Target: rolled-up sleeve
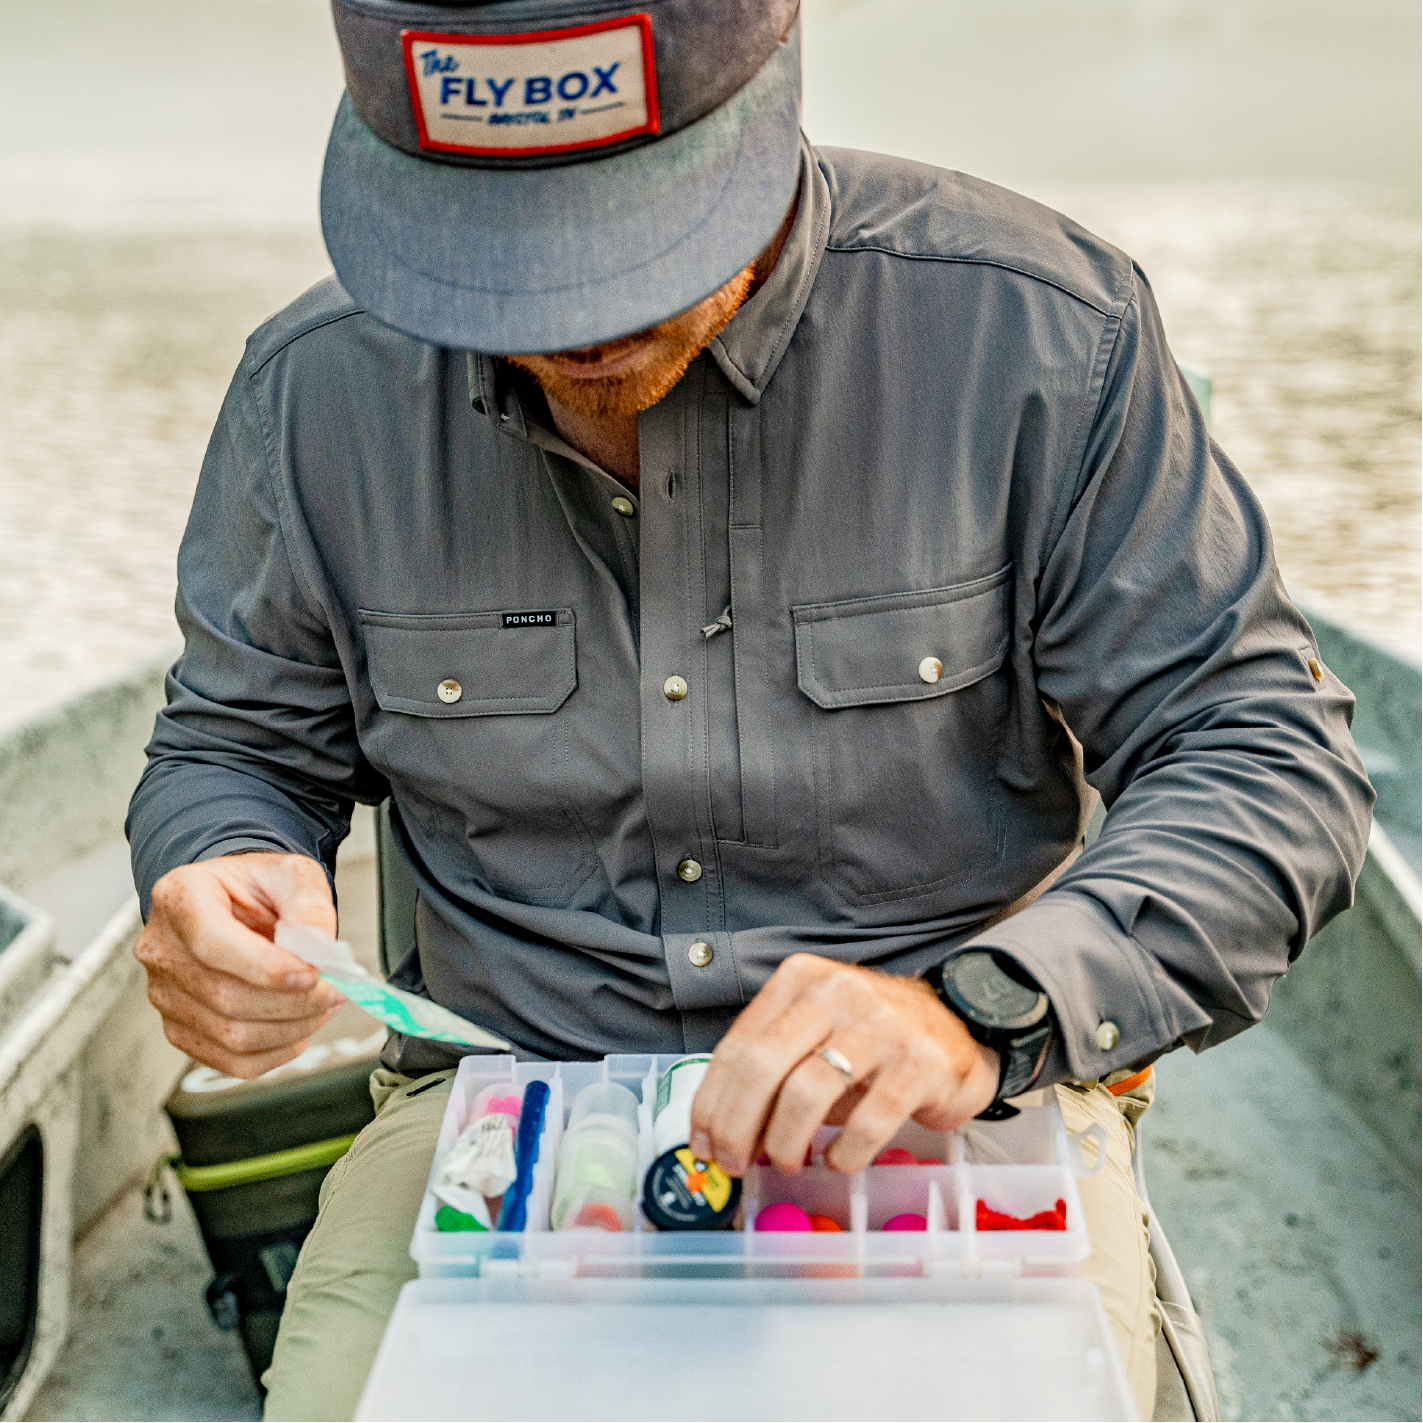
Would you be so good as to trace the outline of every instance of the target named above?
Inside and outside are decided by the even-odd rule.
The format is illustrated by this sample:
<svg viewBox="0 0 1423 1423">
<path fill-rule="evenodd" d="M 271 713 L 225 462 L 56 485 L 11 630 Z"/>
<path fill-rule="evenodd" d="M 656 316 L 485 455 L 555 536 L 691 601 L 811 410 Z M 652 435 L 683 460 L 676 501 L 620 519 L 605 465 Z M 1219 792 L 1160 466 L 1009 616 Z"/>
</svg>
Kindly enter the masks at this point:
<svg viewBox="0 0 1423 1423">
<path fill-rule="evenodd" d="M 208 448 L 178 560 L 177 617 L 185 639 L 184 653 L 166 678 L 167 705 L 157 718 L 147 766 L 131 802 L 127 826 L 135 879 L 146 918 L 155 881 L 176 866 L 248 848 L 306 853 L 333 869 L 336 848 L 347 832 L 353 801 L 382 799 L 385 783 L 360 754 L 346 678 L 318 601 L 295 571 L 282 525 L 280 488 L 272 476 L 252 381 L 244 361 L 232 383 Z"/>
<path fill-rule="evenodd" d="M 1102 389 L 1082 461 L 1041 574 L 1031 633 L 1040 694 L 1079 739 L 1087 778 L 1109 811 L 1100 837 L 1042 897 L 1022 912 L 959 947 L 997 947 L 1024 963 L 1050 994 L 1060 1029 L 1039 1082 L 1096 1078 L 1186 1043 L 1198 1051 L 1236 1034 L 1265 1015 L 1272 986 L 1314 933 L 1349 904 L 1366 849 L 1373 795 L 1349 733 L 1354 698 L 1320 661 L 1309 626 L 1288 600 L 1277 570 L 1265 515 L 1238 472 L 1211 439 L 1169 352 L 1149 286 L 1137 272 L 1134 293 L 1104 344 Z"/>
</svg>

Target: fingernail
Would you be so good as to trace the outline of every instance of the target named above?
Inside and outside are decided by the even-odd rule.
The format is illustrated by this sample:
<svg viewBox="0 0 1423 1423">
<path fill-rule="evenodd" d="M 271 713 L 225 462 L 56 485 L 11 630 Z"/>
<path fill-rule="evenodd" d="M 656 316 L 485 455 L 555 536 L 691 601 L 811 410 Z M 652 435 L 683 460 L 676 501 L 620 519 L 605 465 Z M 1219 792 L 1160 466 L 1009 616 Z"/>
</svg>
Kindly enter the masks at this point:
<svg viewBox="0 0 1423 1423">
<path fill-rule="evenodd" d="M 318 976 L 308 971 L 306 972 L 297 971 L 287 974 L 285 981 L 287 987 L 298 990 L 307 990 L 313 987 L 318 980 Z"/>
<path fill-rule="evenodd" d="M 691 1135 L 689 1146 L 694 1156 L 703 1159 L 710 1159 L 712 1155 L 712 1144 L 708 1135 L 703 1131 L 694 1131 Z"/>
</svg>

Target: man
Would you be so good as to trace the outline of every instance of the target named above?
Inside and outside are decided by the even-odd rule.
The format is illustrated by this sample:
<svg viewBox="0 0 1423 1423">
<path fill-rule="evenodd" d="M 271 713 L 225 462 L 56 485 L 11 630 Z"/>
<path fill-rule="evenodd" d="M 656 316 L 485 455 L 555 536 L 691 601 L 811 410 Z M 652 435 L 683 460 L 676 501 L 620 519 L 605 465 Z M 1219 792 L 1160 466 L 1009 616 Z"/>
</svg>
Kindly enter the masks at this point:
<svg viewBox="0 0 1423 1423">
<path fill-rule="evenodd" d="M 1119 253 L 1052 212 L 964 176 L 861 153 L 817 151 L 799 137 L 796 0 L 651 0 L 641 8 L 533 0 L 452 8 L 335 0 L 348 83 L 327 153 L 322 218 L 336 273 L 253 336 L 214 433 L 178 564 L 185 642 L 130 817 L 136 877 L 151 917 L 138 949 L 172 1042 L 224 1071 L 251 1077 L 297 1054 L 337 1000 L 270 938 L 279 916 L 336 928 L 328 875 L 353 803 L 393 799 L 397 844 L 418 885 L 417 949 L 394 978 L 545 1058 L 717 1048 L 693 1115 L 693 1146 L 739 1174 L 761 1149 L 792 1171 L 821 1121 L 844 1123 L 829 1164 L 859 1170 L 908 1117 L 947 1129 L 1028 1090 L 1055 1087 L 1070 1126 L 1108 1129 L 1107 1168 L 1084 1188 L 1092 1262 L 1139 1405 L 1152 1410 L 1156 1317 L 1144 1228 L 1130 1173 L 1131 1126 L 1150 1100 L 1152 1060 L 1184 1042 L 1199 1051 L 1260 1019 L 1274 978 L 1349 897 L 1364 852 L 1371 796 L 1347 730 L 1352 703 L 1283 593 L 1259 505 L 1207 432 L 1171 357 L 1145 278 Z M 393 1036 L 372 1085 L 379 1116 L 332 1173 L 294 1280 L 269 1382 L 269 1417 L 349 1415 L 394 1300 L 454 1061 L 446 1048 Z M 1110 807 L 1100 839 L 1079 858 L 1092 786 Z"/>
</svg>

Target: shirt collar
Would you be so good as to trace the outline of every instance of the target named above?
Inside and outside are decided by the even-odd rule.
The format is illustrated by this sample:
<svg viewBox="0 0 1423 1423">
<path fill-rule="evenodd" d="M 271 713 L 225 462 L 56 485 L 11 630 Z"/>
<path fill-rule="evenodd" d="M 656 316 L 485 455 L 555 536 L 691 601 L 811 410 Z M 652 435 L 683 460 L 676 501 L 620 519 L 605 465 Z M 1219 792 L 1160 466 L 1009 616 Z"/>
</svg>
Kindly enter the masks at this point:
<svg viewBox="0 0 1423 1423">
<path fill-rule="evenodd" d="M 486 416 L 497 429 L 521 438 L 527 438 L 527 426 L 523 407 L 509 369 L 493 355 L 469 350 L 466 354 L 467 371 L 471 405 L 478 412 Z"/>
<path fill-rule="evenodd" d="M 757 404 L 782 358 L 809 297 L 828 238 L 831 213 L 830 189 L 808 140 L 802 134 L 800 150 L 800 199 L 796 217 L 773 273 L 706 348 L 728 380 L 750 404 Z M 471 405 L 499 429 L 518 438 L 531 439 L 531 427 L 509 367 L 492 355 L 469 351 L 467 361 Z"/>
<path fill-rule="evenodd" d="M 745 303 L 707 349 L 731 384 L 753 405 L 758 403 L 786 350 L 810 294 L 828 238 L 831 213 L 829 186 L 808 140 L 802 134 L 800 153 L 800 199 L 796 217 L 775 269 L 758 291 Z"/>
</svg>

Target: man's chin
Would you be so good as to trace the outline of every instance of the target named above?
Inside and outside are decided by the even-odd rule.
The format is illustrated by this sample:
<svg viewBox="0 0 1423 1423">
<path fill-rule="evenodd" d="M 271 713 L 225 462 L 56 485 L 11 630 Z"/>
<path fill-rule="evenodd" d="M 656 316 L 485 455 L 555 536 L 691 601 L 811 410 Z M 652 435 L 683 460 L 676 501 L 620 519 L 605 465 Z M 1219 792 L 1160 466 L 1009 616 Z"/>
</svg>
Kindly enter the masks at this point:
<svg viewBox="0 0 1423 1423">
<path fill-rule="evenodd" d="M 754 270 L 750 265 L 700 304 L 652 331 L 643 359 L 628 369 L 603 377 L 580 378 L 564 373 L 548 357 L 511 355 L 507 359 L 531 373 L 551 400 L 573 413 L 593 420 L 635 416 L 660 401 L 677 384 L 693 360 L 728 323 L 749 294 Z"/>
<path fill-rule="evenodd" d="M 660 380 L 638 370 L 631 370 L 617 376 L 603 376 L 593 380 L 578 380 L 570 376 L 541 377 L 544 393 L 575 414 L 597 420 L 638 415 L 649 406 L 654 406 L 676 383 L 676 376 L 671 380 Z"/>
<path fill-rule="evenodd" d="M 588 379 L 569 377 L 541 363 L 535 368 L 516 357 L 512 359 L 535 375 L 546 395 L 568 410 L 588 418 L 601 419 L 635 416 L 661 400 L 682 377 L 695 352 L 675 366 L 662 365 L 651 371 L 636 369 L 613 376 Z"/>
</svg>

